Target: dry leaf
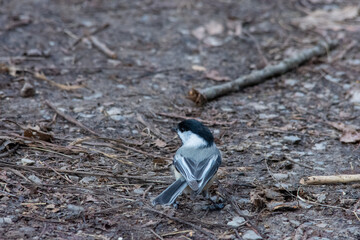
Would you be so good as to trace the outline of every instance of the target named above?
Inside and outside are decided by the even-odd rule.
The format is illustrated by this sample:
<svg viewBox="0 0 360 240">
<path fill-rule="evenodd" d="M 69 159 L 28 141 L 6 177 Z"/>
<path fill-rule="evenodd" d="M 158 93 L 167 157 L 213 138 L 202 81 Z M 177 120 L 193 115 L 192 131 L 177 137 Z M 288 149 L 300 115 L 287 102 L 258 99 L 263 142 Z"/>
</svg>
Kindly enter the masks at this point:
<svg viewBox="0 0 360 240">
<path fill-rule="evenodd" d="M 344 143 L 355 143 L 360 141 L 360 132 L 354 131 L 353 132 L 347 131 L 349 132 L 344 132 L 340 138 L 340 141 Z"/>
<path fill-rule="evenodd" d="M 344 143 L 355 143 L 360 141 L 360 131 L 358 131 L 360 128 L 360 127 L 353 125 L 347 125 L 343 123 L 331 122 L 329 122 L 327 123 L 338 130 L 342 131 L 342 134 L 340 138 L 340 141 Z"/>
<path fill-rule="evenodd" d="M 154 142 L 154 143 L 157 147 L 162 148 L 166 146 L 167 144 L 163 141 L 159 139 L 156 139 Z"/>
<path fill-rule="evenodd" d="M 210 70 L 209 72 L 205 72 L 205 74 L 206 78 L 217 81 L 230 81 L 230 78 L 226 76 L 221 76 L 218 71 L 214 70 Z"/>
<path fill-rule="evenodd" d="M 203 39 L 203 43 L 211 47 L 218 47 L 224 44 L 224 41 L 221 39 L 217 37 L 211 36 L 207 36 L 207 37 Z"/>
<path fill-rule="evenodd" d="M 224 28 L 222 24 L 216 21 L 211 21 L 205 25 L 205 28 L 208 34 L 211 35 L 217 35 L 223 33 Z"/>
<path fill-rule="evenodd" d="M 328 29 L 336 31 L 345 29 L 351 31 L 360 30 L 359 26 L 352 26 L 342 23 L 345 20 L 353 19 L 358 16 L 359 12 L 359 8 L 356 6 L 348 6 L 346 7 L 332 10 L 332 11 L 321 10 L 317 10 L 312 12 L 308 15 L 304 17 L 295 19 L 294 24 L 298 25 L 301 29 L 305 30 L 315 28 L 326 30 Z"/>
<path fill-rule="evenodd" d="M 343 123 L 333 122 L 328 122 L 328 124 L 338 130 L 345 132 L 352 132 L 360 129 L 360 127 L 358 127 L 354 125 L 347 125 Z"/>
<path fill-rule="evenodd" d="M 44 141 L 49 142 L 53 139 L 53 135 L 42 131 L 40 130 L 39 126 L 35 126 L 37 127 L 28 127 L 28 128 L 24 130 L 24 136 L 30 138 L 36 139 Z"/>
</svg>

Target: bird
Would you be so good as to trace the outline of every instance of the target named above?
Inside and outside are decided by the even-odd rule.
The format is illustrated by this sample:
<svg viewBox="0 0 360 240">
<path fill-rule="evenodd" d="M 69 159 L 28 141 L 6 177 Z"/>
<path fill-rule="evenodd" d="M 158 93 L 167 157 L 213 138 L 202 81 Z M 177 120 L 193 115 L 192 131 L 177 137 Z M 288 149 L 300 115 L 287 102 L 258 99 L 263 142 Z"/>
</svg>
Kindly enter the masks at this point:
<svg viewBox="0 0 360 240">
<path fill-rule="evenodd" d="M 188 119 L 179 123 L 175 129 L 174 129 L 182 141 L 182 145 L 176 152 L 173 159 L 172 169 L 177 180 L 152 201 L 152 205 L 170 205 L 174 203 L 178 196 L 184 192 L 190 194 L 191 199 L 195 199 L 196 196 L 202 192 L 205 197 L 209 199 L 210 196 L 208 190 L 216 176 L 217 171 L 222 161 L 221 153 L 214 142 L 214 138 L 210 130 L 200 122 L 194 119 Z"/>
</svg>

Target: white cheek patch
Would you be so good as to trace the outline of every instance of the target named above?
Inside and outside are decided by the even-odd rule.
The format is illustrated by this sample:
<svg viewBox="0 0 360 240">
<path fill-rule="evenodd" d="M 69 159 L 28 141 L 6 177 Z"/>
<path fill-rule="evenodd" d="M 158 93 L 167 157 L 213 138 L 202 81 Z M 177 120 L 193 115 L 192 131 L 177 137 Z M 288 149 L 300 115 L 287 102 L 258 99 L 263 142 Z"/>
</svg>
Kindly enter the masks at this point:
<svg viewBox="0 0 360 240">
<path fill-rule="evenodd" d="M 195 134 L 190 131 L 188 131 L 182 132 L 178 130 L 177 132 L 183 143 L 183 146 L 194 147 L 202 147 L 206 145 L 207 145 L 207 143 L 204 139 L 200 137 L 196 134 Z"/>
</svg>

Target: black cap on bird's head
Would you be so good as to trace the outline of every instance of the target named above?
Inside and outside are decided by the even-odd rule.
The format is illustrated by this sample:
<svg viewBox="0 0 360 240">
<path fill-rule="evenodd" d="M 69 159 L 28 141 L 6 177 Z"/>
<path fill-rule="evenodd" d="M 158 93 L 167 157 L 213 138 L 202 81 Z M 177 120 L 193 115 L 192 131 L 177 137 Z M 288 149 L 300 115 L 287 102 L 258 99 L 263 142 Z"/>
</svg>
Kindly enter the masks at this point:
<svg viewBox="0 0 360 240">
<path fill-rule="evenodd" d="M 185 120 L 179 123 L 177 129 L 181 133 L 183 133 L 189 131 L 197 135 L 206 141 L 207 145 L 211 145 L 214 141 L 214 138 L 212 134 L 209 129 L 200 122 L 196 120 L 192 119 L 188 119 L 190 120 Z"/>
</svg>

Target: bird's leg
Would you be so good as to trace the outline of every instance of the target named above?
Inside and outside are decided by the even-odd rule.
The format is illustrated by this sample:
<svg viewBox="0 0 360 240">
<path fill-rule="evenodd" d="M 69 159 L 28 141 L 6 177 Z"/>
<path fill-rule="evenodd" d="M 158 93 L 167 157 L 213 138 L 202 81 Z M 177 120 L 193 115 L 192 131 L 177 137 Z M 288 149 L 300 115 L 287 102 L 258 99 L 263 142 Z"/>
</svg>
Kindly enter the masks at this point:
<svg viewBox="0 0 360 240">
<path fill-rule="evenodd" d="M 175 201 L 172 205 L 175 209 L 178 209 L 179 207 L 179 201 Z"/>
<path fill-rule="evenodd" d="M 212 198 L 208 190 L 206 190 L 202 192 L 202 194 L 204 197 L 205 198 L 211 202 L 212 204 L 205 206 L 205 210 L 220 210 L 224 208 L 225 206 L 222 199 L 221 198 L 219 199 L 217 195 L 215 200 L 220 200 L 219 203 Z"/>
</svg>

